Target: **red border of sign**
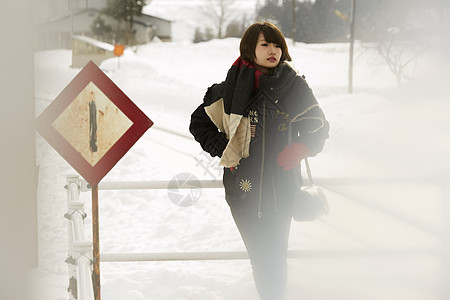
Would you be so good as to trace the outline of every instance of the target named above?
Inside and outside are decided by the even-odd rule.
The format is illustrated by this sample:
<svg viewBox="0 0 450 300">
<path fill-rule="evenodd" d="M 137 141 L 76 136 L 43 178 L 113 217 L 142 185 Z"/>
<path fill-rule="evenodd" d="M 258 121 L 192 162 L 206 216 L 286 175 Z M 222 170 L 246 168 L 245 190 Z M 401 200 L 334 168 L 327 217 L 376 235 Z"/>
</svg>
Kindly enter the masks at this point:
<svg viewBox="0 0 450 300">
<path fill-rule="evenodd" d="M 86 181 L 92 185 L 98 184 L 101 180 L 137 141 L 153 124 L 153 123 L 97 66 L 91 60 L 64 89 L 36 120 L 37 130 L 53 147 Z M 91 81 L 134 123 L 131 126 L 94 166 L 91 166 L 73 146 L 51 125 L 70 104 Z"/>
</svg>

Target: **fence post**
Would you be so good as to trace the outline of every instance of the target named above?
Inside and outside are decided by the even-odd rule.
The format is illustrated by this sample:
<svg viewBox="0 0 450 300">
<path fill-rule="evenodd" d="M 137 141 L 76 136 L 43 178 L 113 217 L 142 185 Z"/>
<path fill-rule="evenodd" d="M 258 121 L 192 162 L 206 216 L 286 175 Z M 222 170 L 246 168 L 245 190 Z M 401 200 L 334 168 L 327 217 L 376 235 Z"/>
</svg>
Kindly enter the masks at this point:
<svg viewBox="0 0 450 300">
<path fill-rule="evenodd" d="M 77 277 L 78 281 L 77 290 L 78 300 L 94 300 L 94 291 L 92 281 L 92 272 L 91 268 L 92 262 L 92 242 L 88 241 L 80 241 L 74 243 L 73 251 L 77 253 L 76 262 L 77 260 Z"/>
<path fill-rule="evenodd" d="M 66 260 L 69 270 L 69 285 L 67 290 L 69 293 L 69 299 L 72 300 L 78 299 L 77 290 L 77 271 L 75 266 L 76 262 L 74 258 L 73 248 L 74 240 L 74 232 L 71 220 L 71 218 L 74 212 L 72 204 L 74 202 L 79 202 L 79 188 L 78 184 L 79 180 L 79 175 L 68 175 L 66 178 L 66 183 L 65 188 L 67 191 L 67 199 L 68 211 L 65 215 L 65 218 L 68 219 L 68 256 Z"/>
<path fill-rule="evenodd" d="M 68 257 L 66 260 L 69 266 L 69 284 L 68 291 L 70 300 L 94 300 L 94 292 L 92 282 L 92 272 L 91 268 L 92 262 L 92 242 L 86 240 L 85 229 L 83 225 L 83 221 L 86 216 L 84 208 L 84 203 L 79 201 L 80 192 L 84 187 L 83 182 L 78 175 L 70 175 L 66 177 L 66 183 L 65 187 L 67 191 L 68 207 L 68 211 L 65 215 L 65 218 L 68 219 Z"/>
</svg>

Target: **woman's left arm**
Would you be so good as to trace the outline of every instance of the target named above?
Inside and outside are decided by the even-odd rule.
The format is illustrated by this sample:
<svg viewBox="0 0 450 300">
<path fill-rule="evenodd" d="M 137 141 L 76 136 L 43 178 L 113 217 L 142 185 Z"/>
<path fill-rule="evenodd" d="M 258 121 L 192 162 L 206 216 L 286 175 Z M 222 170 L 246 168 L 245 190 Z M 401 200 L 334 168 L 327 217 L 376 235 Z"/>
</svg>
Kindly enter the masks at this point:
<svg viewBox="0 0 450 300">
<path fill-rule="evenodd" d="M 326 140 L 329 136 L 330 127 L 320 106 L 310 87 L 309 87 L 304 78 L 300 77 L 299 85 L 297 87 L 299 90 L 300 100 L 299 107 L 301 107 L 300 111 L 292 117 L 293 135 L 293 142 L 304 144 L 309 150 L 309 156 L 314 156 L 321 152 L 324 146 Z"/>
<path fill-rule="evenodd" d="M 292 126 L 291 135 L 291 143 L 285 146 L 284 150 L 279 153 L 277 159 L 277 164 L 287 170 L 296 167 L 304 158 L 314 156 L 321 152 L 324 146 L 325 142 L 329 135 L 329 124 L 312 91 L 306 83 L 305 79 L 300 77 L 294 88 L 292 96 L 289 111 L 293 116 L 290 126 Z"/>
</svg>

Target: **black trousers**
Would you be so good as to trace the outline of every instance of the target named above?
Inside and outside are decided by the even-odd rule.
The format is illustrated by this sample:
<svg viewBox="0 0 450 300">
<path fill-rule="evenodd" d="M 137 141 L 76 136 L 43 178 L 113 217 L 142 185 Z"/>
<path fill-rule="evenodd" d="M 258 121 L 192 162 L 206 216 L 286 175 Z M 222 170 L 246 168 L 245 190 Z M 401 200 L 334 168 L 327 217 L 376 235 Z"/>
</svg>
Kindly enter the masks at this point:
<svg viewBox="0 0 450 300">
<path fill-rule="evenodd" d="M 235 210 L 231 209 L 232 215 L 241 235 L 249 255 L 253 271 L 253 276 L 258 293 L 261 300 L 280 300 L 284 299 L 287 281 L 287 253 L 289 233 L 292 219 L 290 214 L 283 214 L 274 212 L 265 214 L 260 218 L 255 214 L 250 215 L 240 210 Z"/>
</svg>

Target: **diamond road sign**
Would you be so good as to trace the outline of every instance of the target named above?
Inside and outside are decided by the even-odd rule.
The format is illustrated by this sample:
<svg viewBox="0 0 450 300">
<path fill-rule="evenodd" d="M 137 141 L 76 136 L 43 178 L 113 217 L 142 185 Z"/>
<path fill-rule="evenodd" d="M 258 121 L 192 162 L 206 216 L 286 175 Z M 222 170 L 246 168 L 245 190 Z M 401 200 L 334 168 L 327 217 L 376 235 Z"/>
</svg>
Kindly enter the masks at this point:
<svg viewBox="0 0 450 300">
<path fill-rule="evenodd" d="M 153 123 L 97 66 L 91 60 L 37 119 L 37 130 L 70 165 L 76 170 L 92 185 L 96 185 L 113 167 Z"/>
</svg>

